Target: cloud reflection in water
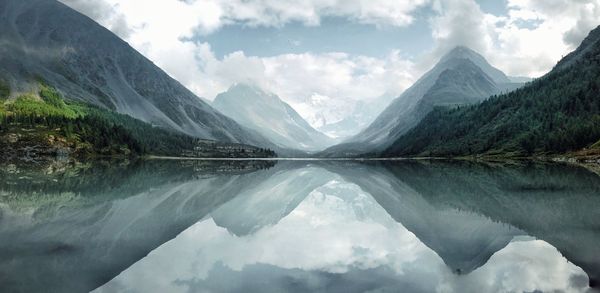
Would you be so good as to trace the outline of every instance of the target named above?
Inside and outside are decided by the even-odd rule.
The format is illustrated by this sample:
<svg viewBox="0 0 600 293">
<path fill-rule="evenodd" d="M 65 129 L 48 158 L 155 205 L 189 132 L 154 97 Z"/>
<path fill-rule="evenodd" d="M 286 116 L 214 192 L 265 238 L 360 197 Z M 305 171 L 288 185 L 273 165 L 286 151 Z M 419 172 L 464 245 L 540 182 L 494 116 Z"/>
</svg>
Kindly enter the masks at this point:
<svg viewBox="0 0 600 293">
<path fill-rule="evenodd" d="M 526 292 L 541 291 L 584 292 L 587 287 L 587 277 L 581 269 L 569 262 L 553 247 L 546 242 L 528 237 L 517 237 L 504 248 L 493 255 L 485 265 L 468 274 L 462 275 L 454 273 L 435 252 L 422 243 L 415 235 L 393 219 L 372 197 L 357 185 L 344 181 L 340 176 L 314 168 L 308 172 L 320 172 L 319 177 L 328 179 L 326 183 L 310 191 L 298 205 L 280 220 L 261 221 L 269 224 L 239 236 L 229 231 L 227 226 L 220 227 L 210 217 L 192 226 L 171 241 L 167 242 L 101 288 L 97 292 L 125 291 L 130 292 L 236 292 L 240 291 L 285 292 L 327 291 L 332 292 L 396 291 L 399 287 L 414 292 Z M 236 218 L 238 209 L 228 208 L 229 202 L 215 212 L 221 218 Z M 252 206 L 247 206 L 244 215 L 245 219 L 270 214 L 262 210 L 252 216 Z M 491 221 L 481 216 L 480 221 Z M 255 193 L 264 196 L 258 189 Z M 229 215 L 222 211 L 232 211 Z"/>
</svg>

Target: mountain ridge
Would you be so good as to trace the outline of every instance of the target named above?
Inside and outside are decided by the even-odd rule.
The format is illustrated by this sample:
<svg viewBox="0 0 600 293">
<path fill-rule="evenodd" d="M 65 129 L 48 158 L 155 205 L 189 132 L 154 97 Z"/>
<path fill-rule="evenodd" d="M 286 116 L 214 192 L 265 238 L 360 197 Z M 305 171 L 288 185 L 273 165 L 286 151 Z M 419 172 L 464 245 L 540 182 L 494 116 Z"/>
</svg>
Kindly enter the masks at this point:
<svg viewBox="0 0 600 293">
<path fill-rule="evenodd" d="M 6 81 L 15 92 L 28 92 L 35 86 L 35 81 L 40 79 L 62 92 L 65 97 L 115 111 L 152 124 L 199 138 L 269 147 L 274 146 L 257 133 L 242 126 L 215 110 L 111 32 L 89 18 L 54 0 L 33 0 L 29 1 L 1 0 L 0 5 L 0 43 L 4 44 L 0 50 L 0 78 Z"/>
<path fill-rule="evenodd" d="M 282 148 L 293 149 L 297 149 L 303 151 L 319 151 L 332 144 L 333 140 L 324 134 L 311 127 L 291 106 L 282 100 L 276 94 L 268 93 L 256 86 L 243 83 L 233 84 L 226 92 L 217 95 L 212 104 L 217 110 L 241 124 L 259 133 Z"/>
<path fill-rule="evenodd" d="M 443 56 L 437 64 L 420 78 L 409 88 L 391 103 L 369 126 L 358 134 L 342 143 L 328 149 L 321 153 L 324 156 L 356 156 L 383 150 L 391 144 L 401 135 L 416 125 L 427 113 L 418 108 L 422 100 L 432 89 L 436 84 L 442 73 L 449 69 L 464 67 L 464 63 L 470 63 L 469 68 L 475 67 L 479 68 L 478 74 L 482 76 L 481 80 L 494 82 L 495 88 L 488 87 L 488 91 L 479 91 L 480 97 L 467 99 L 470 102 L 481 101 L 494 94 L 517 87 L 504 73 L 489 64 L 483 56 L 465 47 L 458 46 Z M 464 94 L 457 91 L 456 95 Z"/>
<path fill-rule="evenodd" d="M 476 155 L 509 156 L 530 156 L 534 154 L 553 154 L 574 151 L 590 146 L 600 139 L 600 103 L 598 96 L 600 85 L 600 26 L 591 32 L 578 48 L 562 60 L 547 74 L 512 92 L 491 98 L 480 104 L 460 109 L 437 109 L 424 118 L 417 126 L 398 139 L 383 152 L 383 156 L 455 156 Z"/>
</svg>

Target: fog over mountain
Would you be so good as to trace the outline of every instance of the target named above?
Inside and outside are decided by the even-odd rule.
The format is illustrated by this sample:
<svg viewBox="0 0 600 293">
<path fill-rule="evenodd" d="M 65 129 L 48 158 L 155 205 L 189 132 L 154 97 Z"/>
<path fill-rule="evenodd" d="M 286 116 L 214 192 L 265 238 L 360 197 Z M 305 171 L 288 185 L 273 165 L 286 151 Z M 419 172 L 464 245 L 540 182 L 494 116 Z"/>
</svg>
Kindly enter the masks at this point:
<svg viewBox="0 0 600 293">
<path fill-rule="evenodd" d="M 318 151 L 330 146 L 334 143 L 333 139 L 314 129 L 288 104 L 282 101 L 278 96 L 266 92 L 255 86 L 244 84 L 236 84 L 227 91 L 218 95 L 212 104 L 217 110 L 238 122 L 238 123 L 258 132 L 269 140 L 283 148 L 296 149 L 308 151 Z"/>
</svg>

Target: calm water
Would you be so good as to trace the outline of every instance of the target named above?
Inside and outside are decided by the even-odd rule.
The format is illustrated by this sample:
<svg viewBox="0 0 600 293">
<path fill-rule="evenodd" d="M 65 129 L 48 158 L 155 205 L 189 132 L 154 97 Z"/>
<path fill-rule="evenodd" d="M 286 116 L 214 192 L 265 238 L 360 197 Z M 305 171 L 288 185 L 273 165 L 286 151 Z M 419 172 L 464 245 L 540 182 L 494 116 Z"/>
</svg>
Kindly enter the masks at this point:
<svg viewBox="0 0 600 293">
<path fill-rule="evenodd" d="M 437 162 L 408 161 L 392 162 L 206 162 L 149 161 L 143 162 L 56 163 L 41 165 L 1 165 L 0 175 L 0 292 L 220 292 L 596 292 L 588 286 L 600 281 L 600 176 L 583 168 L 556 164 Z"/>
</svg>

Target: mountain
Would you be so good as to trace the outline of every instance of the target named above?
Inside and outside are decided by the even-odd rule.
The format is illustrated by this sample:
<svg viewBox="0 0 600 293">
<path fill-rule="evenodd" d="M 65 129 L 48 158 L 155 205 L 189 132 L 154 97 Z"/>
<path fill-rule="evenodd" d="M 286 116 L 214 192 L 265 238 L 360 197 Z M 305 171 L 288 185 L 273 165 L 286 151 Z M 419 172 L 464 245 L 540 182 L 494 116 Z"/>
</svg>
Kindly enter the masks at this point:
<svg viewBox="0 0 600 293">
<path fill-rule="evenodd" d="M 267 140 L 256 133 L 241 126 L 231 119 L 215 110 L 115 35 L 85 16 L 54 0 L 0 0 L 0 79 L 12 89 L 13 96 L 17 93 L 30 92 L 40 80 L 62 92 L 68 98 L 125 114 L 149 123 L 199 138 L 264 146 L 270 146 Z"/>
<path fill-rule="evenodd" d="M 222 113 L 233 119 L 239 123 L 259 133 L 274 143 L 283 148 L 294 149 L 298 149 L 306 151 L 316 151 L 324 149 L 333 144 L 333 140 L 327 136 L 311 127 L 290 105 L 284 102 L 276 95 L 265 92 L 257 87 L 245 84 L 235 84 L 225 92 L 218 95 L 213 102 L 213 106 Z"/>
<path fill-rule="evenodd" d="M 530 155 L 534 153 L 561 153 L 578 150 L 592 145 L 600 139 L 600 101 L 599 97 L 600 83 L 600 26 L 584 40 L 579 48 L 559 62 L 551 72 L 515 91 L 492 98 L 478 105 L 459 109 L 437 109 L 428 115 L 419 125 L 395 141 L 385 152 L 384 156 L 409 156 L 416 155 L 439 156 L 451 156 L 476 154 L 497 155 Z"/>
<path fill-rule="evenodd" d="M 512 82 L 503 72 L 493 67 L 479 54 L 465 47 L 457 47 L 448 53 L 429 71 L 399 97 L 394 100 L 367 128 L 344 143 L 333 147 L 323 153 L 329 156 L 333 155 L 354 156 L 370 152 L 376 152 L 386 148 L 399 137 L 416 125 L 420 120 L 436 106 L 445 105 L 461 105 L 481 102 L 492 95 L 511 90 L 521 85 Z"/>
</svg>

